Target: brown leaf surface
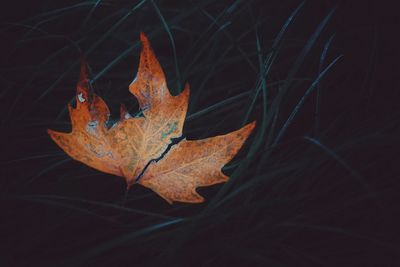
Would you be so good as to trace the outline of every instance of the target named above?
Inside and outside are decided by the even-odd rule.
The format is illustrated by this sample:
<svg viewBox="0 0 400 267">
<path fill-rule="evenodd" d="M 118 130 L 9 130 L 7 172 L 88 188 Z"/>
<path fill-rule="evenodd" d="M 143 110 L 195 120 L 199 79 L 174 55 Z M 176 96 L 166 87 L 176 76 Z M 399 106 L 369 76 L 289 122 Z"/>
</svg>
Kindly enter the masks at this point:
<svg viewBox="0 0 400 267">
<path fill-rule="evenodd" d="M 254 127 L 254 123 L 248 125 L 239 130 L 226 135 L 195 141 L 182 140 L 171 148 L 161 160 L 153 162 L 164 154 L 172 140 L 181 136 L 188 105 L 189 93 L 188 83 L 180 95 L 172 96 L 167 87 L 164 73 L 150 46 L 148 39 L 141 33 L 142 48 L 137 76 L 129 87 L 130 92 L 138 99 L 139 105 L 144 117 L 131 117 L 127 112 L 124 106 L 121 106 L 121 119 L 109 129 L 106 126 L 110 115 L 108 107 L 100 97 L 91 92 L 86 63 L 82 60 L 80 80 L 77 86 L 76 107 L 68 106 L 72 125 L 72 133 L 64 133 L 48 130 L 49 135 L 66 153 L 74 159 L 103 172 L 124 177 L 129 187 L 134 184 L 144 171 L 139 183 L 153 190 L 169 202 L 177 201 L 186 202 L 202 202 L 203 198 L 196 193 L 195 188 L 222 182 L 228 178 L 219 170 L 233 158 Z M 152 162 L 146 170 L 148 162 Z"/>
<path fill-rule="evenodd" d="M 141 127 L 140 148 L 138 152 L 140 157 L 136 170 L 133 176 L 137 177 L 149 161 L 153 159 L 159 158 L 171 142 L 171 139 L 181 137 L 184 121 L 186 116 L 189 98 L 189 86 L 187 83 L 182 93 L 177 96 L 172 96 L 167 88 L 165 76 L 163 71 L 151 48 L 148 40 L 142 32 L 140 36 L 143 45 L 138 72 L 136 77 L 129 87 L 130 92 L 138 99 L 140 108 L 143 112 L 145 119 L 145 124 Z M 125 122 L 129 124 L 129 119 Z"/>
<path fill-rule="evenodd" d="M 82 60 L 81 69 L 80 80 L 77 86 L 76 103 L 76 109 L 69 105 L 68 106 L 72 127 L 72 133 L 64 133 L 48 130 L 49 135 L 54 141 L 58 145 L 72 158 L 98 170 L 114 175 L 123 176 L 119 167 L 122 159 L 119 154 L 114 152 L 113 145 L 110 141 L 108 136 L 106 125 L 109 115 L 109 111 L 107 106 L 101 98 L 94 94 L 90 98 L 89 93 L 89 84 L 86 63 Z"/>
<path fill-rule="evenodd" d="M 199 186 L 207 186 L 227 181 L 228 177 L 222 173 L 221 168 L 231 160 L 237 153 L 255 126 L 255 121 L 236 131 L 223 135 L 200 140 L 183 140 L 173 146 L 163 158 L 157 162 L 152 162 L 145 172 L 139 183 L 151 189 L 170 203 L 174 201 L 197 203 L 205 201 L 195 190 Z"/>
</svg>

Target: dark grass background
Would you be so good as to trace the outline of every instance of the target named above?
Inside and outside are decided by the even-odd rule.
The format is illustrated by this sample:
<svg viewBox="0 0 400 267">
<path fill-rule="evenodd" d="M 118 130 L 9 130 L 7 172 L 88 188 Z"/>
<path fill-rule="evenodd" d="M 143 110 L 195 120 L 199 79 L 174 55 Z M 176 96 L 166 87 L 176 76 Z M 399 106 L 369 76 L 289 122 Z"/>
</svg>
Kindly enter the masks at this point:
<svg viewBox="0 0 400 267">
<path fill-rule="evenodd" d="M 41 1 L 4 2 L 1 9 L 0 94 L 1 101 L 0 266 L 316 266 L 400 266 L 399 147 L 399 51 L 397 11 L 394 1 L 306 1 L 283 0 L 217 1 Z M 201 205 L 179 204 L 169 205 L 154 193 L 137 185 L 124 197 L 125 185 L 123 179 L 99 172 L 71 159 L 51 141 L 46 132 L 47 128 L 68 132 L 71 128 L 65 105 L 73 99 L 78 75 L 80 54 L 87 56 L 95 90 L 110 105 L 113 121 L 117 120 L 119 104 L 124 102 L 133 114 L 138 112 L 137 102 L 127 89 L 136 73 L 140 48 L 138 41 L 140 30 L 147 34 L 166 74 L 171 92 L 177 94 L 186 80 L 190 82 L 192 90 L 184 135 L 191 139 L 205 138 L 238 129 L 247 121 L 257 120 L 258 126 L 239 155 L 223 170 L 232 177 L 229 183 L 197 190 L 208 199 Z"/>
</svg>

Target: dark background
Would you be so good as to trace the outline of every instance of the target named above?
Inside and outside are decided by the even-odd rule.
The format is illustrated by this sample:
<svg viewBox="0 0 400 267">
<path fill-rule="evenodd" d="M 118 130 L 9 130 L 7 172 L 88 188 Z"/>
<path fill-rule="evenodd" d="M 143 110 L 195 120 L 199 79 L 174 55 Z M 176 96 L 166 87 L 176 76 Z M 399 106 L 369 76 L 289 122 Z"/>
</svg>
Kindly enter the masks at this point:
<svg viewBox="0 0 400 267">
<path fill-rule="evenodd" d="M 314 266 L 400 266 L 399 157 L 399 37 L 398 9 L 393 1 L 308 1 L 302 6 L 275 49 L 273 44 L 279 32 L 301 1 L 200 1 L 25 1 L 4 3 L 1 10 L 0 95 L 1 100 L 0 261 L 1 266 Z M 237 157 L 223 171 L 235 178 L 229 187 L 218 185 L 197 190 L 208 200 L 202 204 L 168 204 L 154 193 L 140 186 L 133 187 L 126 196 L 124 179 L 99 172 L 71 159 L 51 141 L 46 132 L 47 128 L 70 132 L 70 123 L 65 107 L 73 98 L 78 75 L 80 54 L 86 55 L 94 83 L 94 90 L 110 105 L 112 122 L 117 120 L 119 104 L 124 103 L 134 115 L 138 110 L 137 102 L 127 89 L 136 73 L 140 50 L 139 31 L 147 34 L 166 74 L 170 91 L 176 95 L 186 80 L 191 84 L 189 115 L 184 127 L 184 135 L 193 140 L 229 132 L 241 126 L 247 112 L 252 120 L 258 120 L 258 127 Z M 338 56 L 342 56 L 308 96 L 280 138 L 279 133 L 297 104 L 321 71 Z M 267 75 L 260 75 L 259 56 L 264 60 L 271 54 L 277 55 Z M 266 80 L 266 102 L 261 92 L 256 96 L 260 77 Z M 320 32 L 317 28 L 334 8 L 337 8 Z M 288 88 L 280 102 L 276 98 L 284 88 Z M 262 114 L 266 104 L 267 116 Z"/>
</svg>

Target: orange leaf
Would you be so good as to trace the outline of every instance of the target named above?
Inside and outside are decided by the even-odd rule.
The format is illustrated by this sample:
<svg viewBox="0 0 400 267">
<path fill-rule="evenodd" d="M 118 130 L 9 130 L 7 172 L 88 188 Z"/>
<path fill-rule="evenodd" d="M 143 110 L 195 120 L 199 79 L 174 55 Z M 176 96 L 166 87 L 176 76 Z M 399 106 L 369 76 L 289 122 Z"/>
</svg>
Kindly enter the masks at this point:
<svg viewBox="0 0 400 267">
<path fill-rule="evenodd" d="M 218 136 L 200 140 L 183 140 L 171 148 L 165 156 L 157 162 L 152 162 L 138 182 L 144 186 L 150 188 L 170 203 L 174 201 L 198 203 L 205 200 L 195 191 L 196 187 L 203 186 L 207 186 L 224 182 L 229 178 L 221 172 L 221 168 L 233 158 L 255 126 L 255 121 L 238 130 L 225 135 Z"/>
<path fill-rule="evenodd" d="M 110 141 L 108 131 L 105 124 L 109 116 L 109 111 L 107 106 L 101 98 L 94 94 L 90 98 L 89 93 L 89 83 L 86 64 L 82 59 L 80 78 L 77 86 L 76 105 L 75 110 L 70 104 L 68 107 L 72 125 L 72 133 L 62 133 L 51 130 L 48 130 L 50 137 L 70 156 L 74 159 L 86 164 L 91 167 L 107 173 L 122 176 L 123 175 L 120 169 L 121 155 L 115 153 L 113 145 Z"/>
<path fill-rule="evenodd" d="M 72 133 L 63 133 L 47 130 L 51 137 L 66 153 L 74 159 L 103 172 L 124 177 L 129 187 L 137 182 L 153 190 L 170 203 L 174 201 L 187 202 L 202 202 L 203 198 L 195 192 L 197 186 L 206 186 L 226 181 L 227 177 L 221 172 L 221 168 L 234 157 L 255 126 L 255 121 L 234 132 L 224 135 L 196 141 L 189 141 L 185 139 L 176 144 L 163 156 L 173 138 L 181 138 L 183 125 L 186 115 L 189 96 L 189 84 L 185 85 L 183 92 L 177 96 L 172 96 L 167 87 L 164 73 L 150 46 L 148 40 L 142 32 L 140 36 L 143 45 L 138 72 L 136 77 L 129 87 L 130 92 L 137 98 L 144 117 L 131 117 L 123 105 L 121 108 L 121 119 L 109 129 L 105 126 L 109 117 L 108 107 L 100 97 L 91 92 L 86 63 L 82 60 L 80 80 L 77 86 L 76 103 L 76 108 L 69 107 L 72 126 Z M 164 157 L 156 162 L 160 156 Z"/>
</svg>

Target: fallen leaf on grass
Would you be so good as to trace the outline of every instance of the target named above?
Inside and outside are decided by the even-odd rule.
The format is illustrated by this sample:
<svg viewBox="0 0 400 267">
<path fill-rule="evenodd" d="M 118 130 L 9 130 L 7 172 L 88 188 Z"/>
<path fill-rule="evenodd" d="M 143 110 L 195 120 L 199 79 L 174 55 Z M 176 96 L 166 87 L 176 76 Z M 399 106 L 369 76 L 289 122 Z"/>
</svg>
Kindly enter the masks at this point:
<svg viewBox="0 0 400 267">
<path fill-rule="evenodd" d="M 77 85 L 76 102 L 76 107 L 68 106 L 72 125 L 72 133 L 64 133 L 48 130 L 50 136 L 70 157 L 102 172 L 124 177 L 129 189 L 135 182 L 151 189 L 170 203 L 177 201 L 182 202 L 197 203 L 205 201 L 195 190 L 200 186 L 207 186 L 227 181 L 228 177 L 221 172 L 221 168 L 235 156 L 255 126 L 255 122 L 251 123 L 236 131 L 223 135 L 200 140 L 181 140 L 167 151 L 172 139 L 181 137 L 189 99 L 189 87 L 187 83 L 184 89 L 178 96 L 172 96 L 168 90 L 164 73 L 150 46 L 147 37 L 141 32 L 142 48 L 138 72 L 134 81 L 129 85 L 129 90 L 138 100 L 143 117 L 131 117 L 123 105 L 121 108 L 120 120 L 110 128 L 106 127 L 110 113 L 105 102 L 90 90 L 88 74 L 86 63 L 82 60 L 81 67 L 80 80 Z"/>
</svg>

